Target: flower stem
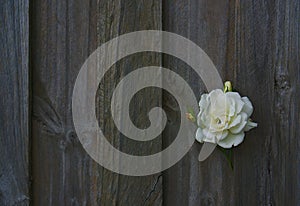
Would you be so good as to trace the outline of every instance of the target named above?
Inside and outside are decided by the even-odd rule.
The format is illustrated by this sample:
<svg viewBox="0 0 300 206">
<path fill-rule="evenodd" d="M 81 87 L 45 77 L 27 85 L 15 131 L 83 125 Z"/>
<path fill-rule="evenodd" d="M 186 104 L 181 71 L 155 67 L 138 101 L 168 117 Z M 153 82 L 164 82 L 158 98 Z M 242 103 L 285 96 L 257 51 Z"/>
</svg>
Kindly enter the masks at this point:
<svg viewBox="0 0 300 206">
<path fill-rule="evenodd" d="M 218 146 L 218 149 L 224 154 L 229 165 L 232 171 L 233 171 L 233 167 L 232 156 L 232 149 L 226 150 L 228 149 L 221 148 L 223 147 Z"/>
</svg>

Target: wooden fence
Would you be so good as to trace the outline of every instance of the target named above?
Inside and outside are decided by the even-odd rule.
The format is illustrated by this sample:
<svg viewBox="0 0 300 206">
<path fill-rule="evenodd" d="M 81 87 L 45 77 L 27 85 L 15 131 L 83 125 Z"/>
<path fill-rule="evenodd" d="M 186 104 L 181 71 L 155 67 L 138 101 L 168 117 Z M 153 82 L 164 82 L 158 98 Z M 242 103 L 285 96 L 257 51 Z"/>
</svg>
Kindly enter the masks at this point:
<svg viewBox="0 0 300 206">
<path fill-rule="evenodd" d="M 231 0 L 227 1 L 213 0 L 112 0 L 89 1 L 75 0 L 3 0 L 0 5 L 0 112 L 0 205 L 168 205 L 172 206 L 195 205 L 300 205 L 300 124 L 299 107 L 300 99 L 300 0 Z M 150 29 L 170 31 L 188 38 L 201 47 L 209 56 L 216 66 L 223 80 L 231 80 L 241 94 L 249 96 L 255 107 L 253 118 L 259 124 L 258 128 L 248 133 L 243 144 L 233 150 L 233 172 L 229 167 L 224 156 L 217 150 L 203 163 L 196 161 L 202 145 L 195 143 L 188 154 L 178 163 L 162 173 L 143 177 L 135 177 L 120 175 L 106 170 L 90 158 L 81 145 L 74 130 L 71 107 L 73 87 L 79 70 L 86 58 L 101 44 L 119 35 L 133 31 Z M 157 53 L 147 52 L 133 55 L 121 60 L 109 70 L 98 90 L 97 109 L 99 123 L 113 145 L 131 154 L 144 154 L 155 153 L 168 146 L 178 131 L 180 113 L 176 100 L 166 92 L 153 87 L 146 89 L 137 94 L 132 102 L 132 118 L 138 127 L 148 127 L 147 112 L 151 107 L 159 105 L 164 108 L 168 116 L 167 126 L 160 136 L 151 142 L 151 146 L 131 141 L 119 133 L 107 111 L 110 107 L 110 96 L 117 83 L 129 72 L 142 66 L 155 65 L 162 65 L 181 75 L 191 86 L 198 97 L 206 90 L 203 83 L 184 62 L 171 56 Z"/>
</svg>

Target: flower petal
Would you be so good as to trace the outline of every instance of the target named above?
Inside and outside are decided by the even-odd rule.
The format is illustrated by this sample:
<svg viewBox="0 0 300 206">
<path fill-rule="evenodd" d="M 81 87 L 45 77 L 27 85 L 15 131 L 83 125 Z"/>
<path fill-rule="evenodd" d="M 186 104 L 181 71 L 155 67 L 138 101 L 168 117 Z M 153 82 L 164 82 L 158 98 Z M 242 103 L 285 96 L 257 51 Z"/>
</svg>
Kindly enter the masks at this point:
<svg viewBox="0 0 300 206">
<path fill-rule="evenodd" d="M 239 133 L 243 130 L 247 123 L 247 114 L 242 112 L 240 115 L 241 116 L 241 120 L 240 123 L 233 127 L 232 127 L 229 129 L 231 133 L 235 134 Z"/>
<path fill-rule="evenodd" d="M 225 111 L 226 99 L 225 94 L 222 90 L 218 89 L 211 91 L 210 95 L 210 99 L 212 111 L 213 113 L 221 115 L 222 113 L 223 115 Z"/>
<path fill-rule="evenodd" d="M 252 104 L 248 98 L 249 97 L 242 97 L 242 101 L 245 103 L 242 110 L 243 112 L 247 113 L 248 117 L 249 117 L 251 116 L 253 112 L 253 108 Z"/>
<path fill-rule="evenodd" d="M 229 117 L 230 117 L 234 116 L 236 112 L 236 107 L 235 109 L 236 105 L 235 107 L 236 104 L 234 100 L 235 99 L 228 99 L 227 102 L 227 104 L 230 104 L 225 106 L 227 107 L 226 109 L 228 110 L 226 111 Z"/>
<path fill-rule="evenodd" d="M 204 136 L 201 128 L 198 128 L 196 132 L 196 140 L 202 143 L 203 142 L 203 138 Z"/>
<path fill-rule="evenodd" d="M 244 131 L 248 131 L 253 128 L 257 127 L 257 123 L 253 122 L 249 120 L 248 121 L 244 129 Z"/>
<path fill-rule="evenodd" d="M 239 124 L 240 123 L 242 118 L 241 115 L 236 115 L 238 116 L 234 117 L 233 121 L 229 124 L 229 128 L 231 128 Z"/>
<path fill-rule="evenodd" d="M 225 93 L 220 89 L 214 89 L 216 90 L 212 90 L 209 94 L 209 95 L 211 98 L 212 101 L 213 99 L 216 100 L 220 95 L 224 95 Z"/>
<path fill-rule="evenodd" d="M 201 98 L 199 102 L 199 107 L 202 108 L 206 108 L 208 103 L 208 94 L 203 94 L 202 93 Z"/>
<path fill-rule="evenodd" d="M 209 96 L 208 94 L 203 94 L 201 97 L 200 101 L 199 102 L 200 111 L 197 116 L 197 122 L 198 126 L 202 127 L 202 128 L 206 126 L 205 124 L 207 121 L 207 117 L 208 117 L 207 113 L 209 112 L 210 103 Z"/>
<path fill-rule="evenodd" d="M 224 148 L 231 148 L 232 146 L 236 146 L 240 144 L 244 139 L 245 134 L 243 133 L 245 132 L 240 132 L 242 133 L 236 134 L 229 133 L 227 137 L 224 139 L 218 142 L 218 145 Z"/>
<path fill-rule="evenodd" d="M 216 134 L 215 134 L 206 128 L 202 130 L 204 136 L 202 140 L 203 142 L 216 143 L 217 143 L 217 141 Z"/>
<path fill-rule="evenodd" d="M 216 136 L 219 141 L 227 137 L 228 133 L 228 130 L 223 130 L 223 131 L 216 134 Z"/>
<path fill-rule="evenodd" d="M 226 95 L 226 97 L 231 98 L 234 100 L 235 104 L 235 112 L 236 114 L 241 112 L 242 109 L 245 103 L 242 100 L 240 95 L 238 94 L 240 93 L 234 92 L 229 92 L 225 93 Z"/>
</svg>

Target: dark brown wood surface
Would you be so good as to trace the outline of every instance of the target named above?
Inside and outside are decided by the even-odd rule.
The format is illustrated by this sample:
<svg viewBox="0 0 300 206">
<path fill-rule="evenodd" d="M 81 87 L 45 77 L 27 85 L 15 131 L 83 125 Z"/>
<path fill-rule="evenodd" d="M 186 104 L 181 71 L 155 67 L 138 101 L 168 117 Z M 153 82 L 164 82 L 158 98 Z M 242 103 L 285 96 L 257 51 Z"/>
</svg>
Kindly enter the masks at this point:
<svg viewBox="0 0 300 206">
<path fill-rule="evenodd" d="M 30 183 L 29 172 L 29 134 L 30 128 L 29 105 L 29 49 L 28 45 L 29 27 L 29 0 L 17 0 L 15 1 L 1 1 L 0 6 L 0 129 L 0 205 L 28 205 L 30 199 L 29 188 Z"/>
<path fill-rule="evenodd" d="M 300 162 L 299 158 L 300 142 L 299 138 L 300 126 L 299 106 L 300 102 L 300 0 L 253 1 L 241 0 L 220 1 L 216 0 L 114 0 L 92 1 L 68 0 L 70 1 L 46 0 L 18 1 L 4 0 L 0 5 L 0 45 L 1 49 L 0 58 L 0 112 L 0 205 L 76 205 L 168 205 L 172 206 L 199 205 L 300 205 Z M 233 149 L 233 159 L 234 169 L 231 170 L 223 154 L 217 150 L 204 162 L 198 162 L 197 158 L 202 144 L 195 143 L 188 154 L 178 163 L 162 173 L 144 177 L 133 177 L 115 174 L 98 165 L 85 151 L 79 141 L 74 129 L 71 110 L 73 86 L 80 68 L 89 55 L 101 44 L 119 35 L 133 31 L 155 29 L 173 32 L 188 38 L 201 47 L 213 61 L 224 81 L 231 80 L 235 89 L 250 98 L 254 106 L 253 120 L 259 123 L 257 128 L 247 133 L 245 140 L 239 147 Z M 148 52 L 128 56 L 121 60 L 111 68 L 99 85 L 96 101 L 97 117 L 101 128 L 109 141 L 117 148 L 127 153 L 138 155 L 152 154 L 168 146 L 177 134 L 180 123 L 180 113 L 176 100 L 168 93 L 155 88 L 144 89 L 135 95 L 130 106 L 131 117 L 136 126 L 144 128 L 150 125 L 146 115 L 153 106 L 160 106 L 166 111 L 168 118 L 167 125 L 161 136 L 152 140 L 150 144 L 143 144 L 124 137 L 114 125 L 110 112 L 110 100 L 113 90 L 121 79 L 133 70 L 143 66 L 155 65 L 167 67 L 182 76 L 189 84 L 198 98 L 207 90 L 201 79 L 183 62 L 171 56 Z"/>
<path fill-rule="evenodd" d="M 162 179 L 160 174 L 143 177 L 132 177 L 115 174 L 105 169 L 92 160 L 84 150 L 78 139 L 74 130 L 71 107 L 72 103 L 72 94 L 76 77 L 83 63 L 94 50 L 103 43 L 121 34 L 138 30 L 161 29 L 161 5 L 159 0 L 147 1 L 79 1 L 59 1 L 35 0 L 33 4 L 32 30 L 33 86 L 33 127 L 32 131 L 33 145 L 33 205 L 160 205 L 162 201 Z M 161 145 L 161 140 L 154 142 L 152 146 L 145 148 L 134 142 L 124 140 L 115 127 L 109 113 L 110 109 L 110 98 L 115 86 L 125 74 L 144 65 L 160 65 L 160 55 L 154 54 L 134 55 L 119 62 L 105 75 L 104 81 L 100 83 L 97 99 L 97 109 L 99 124 L 110 141 L 114 146 L 132 153 L 143 151 L 160 151 Z M 147 93 L 147 99 L 142 95 L 135 100 L 133 117 L 141 127 L 145 127 L 146 109 L 145 104 L 153 108 L 153 102 L 160 105 L 162 92 L 154 90 Z M 155 186 L 156 191 L 152 191 Z"/>
<path fill-rule="evenodd" d="M 190 39 L 199 45 L 211 58 L 222 76 L 223 80 L 231 80 L 235 88 L 243 95 L 247 95 L 252 100 L 255 110 L 252 118 L 259 123 L 257 128 L 246 134 L 246 138 L 243 144 L 233 150 L 233 157 L 234 171 L 230 169 L 222 153 L 216 150 L 204 163 L 196 162 L 201 146 L 195 145 L 184 159 L 174 167 L 164 173 L 164 205 L 296 205 L 300 205 L 299 195 L 300 191 L 299 176 L 300 172 L 299 151 L 299 137 L 300 67 L 299 44 L 300 36 L 299 32 L 300 6 L 300 1 L 228 1 L 206 0 L 196 1 L 168 0 L 163 3 L 163 29 L 169 31 L 177 33 Z M 195 79 L 193 73 L 183 64 L 172 58 L 165 58 L 164 64 L 186 77 L 195 90 L 196 95 L 200 96 L 205 89 L 200 79 Z M 172 101 L 163 101 L 163 105 L 172 105 Z M 171 129 L 167 132 L 167 137 L 175 132 Z M 173 122 L 178 125 L 174 117 Z"/>
</svg>

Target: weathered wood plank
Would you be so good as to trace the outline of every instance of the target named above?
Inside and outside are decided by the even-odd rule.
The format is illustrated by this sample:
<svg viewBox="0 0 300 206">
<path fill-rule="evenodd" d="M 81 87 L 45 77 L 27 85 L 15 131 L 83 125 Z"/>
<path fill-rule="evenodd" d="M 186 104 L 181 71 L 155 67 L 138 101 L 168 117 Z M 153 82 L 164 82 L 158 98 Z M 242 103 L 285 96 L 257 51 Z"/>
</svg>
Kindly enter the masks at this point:
<svg viewBox="0 0 300 206">
<path fill-rule="evenodd" d="M 192 1 L 188 2 L 177 0 L 175 1 L 166 1 L 163 5 L 163 30 L 175 32 L 192 40 L 207 52 L 217 67 L 224 80 L 231 80 L 238 91 L 242 94 L 249 96 L 253 103 L 255 108 L 253 119 L 259 123 L 259 127 L 246 135 L 245 143 L 234 149 L 234 171 L 230 171 L 225 159 L 220 152 L 215 151 L 213 155 L 203 163 L 197 163 L 197 156 L 200 150 L 200 145 L 195 145 L 187 156 L 175 166 L 164 173 L 164 205 L 287 205 L 299 205 L 299 137 L 299 84 L 300 80 L 299 59 L 299 1 L 265 1 L 261 2 L 251 1 Z M 198 97 L 206 89 L 200 80 L 193 77 L 188 69 L 184 72 L 187 66 L 174 59 L 167 57 L 163 63 L 184 76 L 193 87 Z M 165 132 L 164 139 L 175 134 L 174 129 L 179 123 L 176 116 L 170 120 L 170 129 Z M 172 100 L 168 99 L 162 103 L 165 107 L 172 108 Z M 176 114 L 176 108 L 172 111 Z"/>
<path fill-rule="evenodd" d="M 131 177 L 115 174 L 103 168 L 93 161 L 83 149 L 74 131 L 71 109 L 72 92 L 76 77 L 81 66 L 91 52 L 103 43 L 118 35 L 132 31 L 147 29 L 161 29 L 161 6 L 159 0 L 143 1 L 123 1 L 119 0 L 95 1 L 82 1 L 78 0 L 70 1 L 34 0 L 33 5 L 32 37 L 33 57 L 33 113 L 34 117 L 33 126 L 33 205 L 160 205 L 162 201 L 162 179 L 159 174 L 145 177 Z M 142 147 L 123 138 L 115 128 L 106 110 L 110 108 L 110 95 L 117 83 L 125 74 L 142 65 L 160 65 L 160 56 L 152 53 L 150 56 L 144 55 L 138 55 L 122 61 L 112 68 L 105 77 L 104 84 L 99 86 L 97 101 L 97 109 L 100 126 L 109 134 L 108 138 L 114 146 L 121 147 L 128 152 L 140 152 Z M 143 99 L 139 97 L 133 101 L 133 107 L 137 107 L 133 114 L 133 119 L 137 120 L 136 124 L 143 127 L 146 120 L 139 112 L 148 108 L 138 108 L 138 102 Z M 160 91 L 151 91 L 145 100 L 149 100 L 149 104 L 154 101 L 158 104 L 161 100 Z M 157 142 L 145 151 L 154 152 L 161 147 L 161 142 Z"/>
<path fill-rule="evenodd" d="M 231 196 L 232 192 L 232 185 L 233 176 L 229 168 L 225 159 L 217 149 L 205 162 L 199 163 L 197 159 L 200 151 L 200 144 L 195 143 L 189 153 L 176 165 L 164 173 L 164 205 L 232 205 L 232 200 Z M 163 29 L 169 31 L 174 32 L 188 38 L 196 43 L 205 51 L 215 64 L 221 75 L 224 78 L 223 72 L 226 64 L 226 44 L 227 36 L 226 32 L 227 24 L 227 11 L 228 7 L 224 1 L 192 1 L 188 2 L 179 0 L 180 1 L 165 1 L 164 7 L 164 20 Z M 196 96 L 200 98 L 200 96 L 206 89 L 201 79 L 185 64 L 173 58 L 168 57 L 164 59 L 163 65 L 182 75 L 193 89 Z M 174 136 L 174 130 L 180 122 L 177 122 L 178 117 L 174 116 L 175 118 L 170 121 L 170 129 L 163 135 L 163 139 Z M 167 100 L 162 103 L 166 107 L 172 108 L 172 101 Z M 173 109 L 175 114 L 177 109 Z"/>
<path fill-rule="evenodd" d="M 1 124 L 0 136 L 0 205 L 29 205 L 30 196 L 29 191 L 29 127 L 30 123 L 29 114 L 29 68 L 28 64 L 29 56 L 28 40 L 29 30 L 29 0 L 23 0 L 13 1 L 5 0 L 0 3 L 0 30 L 0 90 L 0 126 Z"/>
</svg>

